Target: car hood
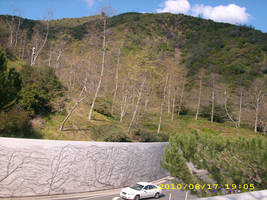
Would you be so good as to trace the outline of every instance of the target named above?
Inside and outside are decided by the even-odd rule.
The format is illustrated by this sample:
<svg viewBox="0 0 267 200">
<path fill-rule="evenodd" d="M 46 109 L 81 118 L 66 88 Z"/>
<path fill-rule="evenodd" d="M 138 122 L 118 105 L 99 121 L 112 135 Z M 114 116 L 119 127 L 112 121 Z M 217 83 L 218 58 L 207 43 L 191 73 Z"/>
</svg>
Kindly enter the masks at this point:
<svg viewBox="0 0 267 200">
<path fill-rule="evenodd" d="M 135 194 L 139 192 L 138 191 L 133 189 L 129 187 L 125 188 L 120 192 L 124 192 L 128 194 L 133 194 L 131 193 Z"/>
</svg>

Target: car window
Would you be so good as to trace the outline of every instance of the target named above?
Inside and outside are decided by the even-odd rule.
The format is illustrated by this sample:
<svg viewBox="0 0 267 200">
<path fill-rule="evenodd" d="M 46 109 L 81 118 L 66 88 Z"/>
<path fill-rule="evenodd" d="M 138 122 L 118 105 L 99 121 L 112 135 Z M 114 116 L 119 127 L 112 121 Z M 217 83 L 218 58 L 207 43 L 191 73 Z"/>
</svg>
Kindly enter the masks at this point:
<svg viewBox="0 0 267 200">
<path fill-rule="evenodd" d="M 149 188 L 148 184 L 147 186 L 144 187 L 145 190 L 148 190 Z"/>
<path fill-rule="evenodd" d="M 144 185 L 137 184 L 129 188 L 135 189 L 133 190 L 138 190 L 138 191 L 142 190 L 143 186 Z"/>
<path fill-rule="evenodd" d="M 149 189 L 151 190 L 152 189 L 156 189 L 157 187 L 153 185 L 149 185 Z"/>
</svg>

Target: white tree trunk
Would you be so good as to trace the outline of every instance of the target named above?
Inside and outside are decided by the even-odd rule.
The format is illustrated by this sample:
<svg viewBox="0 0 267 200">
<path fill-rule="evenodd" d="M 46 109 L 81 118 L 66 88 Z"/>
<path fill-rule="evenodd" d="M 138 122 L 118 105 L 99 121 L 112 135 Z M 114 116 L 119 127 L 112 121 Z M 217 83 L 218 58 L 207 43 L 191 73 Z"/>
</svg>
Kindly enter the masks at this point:
<svg viewBox="0 0 267 200">
<path fill-rule="evenodd" d="M 44 41 L 40 48 L 39 47 L 38 51 L 36 46 L 36 54 L 33 50 L 32 55 L 31 64 L 30 64 L 31 66 L 35 65 L 36 61 L 38 57 L 45 45 L 46 44 L 49 32 L 49 21 L 47 21 L 47 29 Z"/>
<path fill-rule="evenodd" d="M 198 100 L 197 109 L 195 117 L 195 120 L 198 120 L 199 111 L 201 103 L 202 88 L 202 76 L 200 77 L 199 88 L 199 93 Z"/>
<path fill-rule="evenodd" d="M 176 89 L 174 92 L 172 104 L 172 114 L 171 119 L 173 122 L 174 118 L 174 112 L 175 108 L 176 94 Z"/>
<path fill-rule="evenodd" d="M 75 104 L 69 112 L 65 119 L 63 121 L 60 126 L 59 131 L 63 131 L 64 127 L 65 124 L 70 117 L 74 111 L 79 105 L 86 97 L 85 95 L 84 97 L 80 98 Z M 81 92 L 80 95 L 81 97 L 83 93 L 86 89 L 86 87 L 84 87 Z"/>
<path fill-rule="evenodd" d="M 170 107 L 171 101 L 170 103 L 171 99 L 170 101 L 171 97 L 171 86 L 169 83 L 168 92 L 168 111 L 167 109 L 168 113 L 168 117 L 170 115 L 171 109 L 170 111 L 171 105 Z"/>
<path fill-rule="evenodd" d="M 152 94 L 153 94 L 154 89 L 153 84 L 152 86 L 149 90 L 149 92 L 147 96 L 146 95 L 145 104 L 145 111 L 147 111 L 149 102 Z"/>
<path fill-rule="evenodd" d="M 213 77 L 212 84 L 212 98 L 211 96 L 212 100 L 211 98 L 212 103 L 211 116 L 211 122 L 214 122 L 214 114 L 215 100 L 215 90 L 214 79 Z"/>
<path fill-rule="evenodd" d="M 62 55 L 63 52 L 64 51 L 60 49 L 56 60 L 55 67 L 54 67 L 56 71 L 58 69 L 59 65 L 59 61 Z"/>
<path fill-rule="evenodd" d="M 130 133 L 130 130 L 132 126 L 136 116 L 139 106 L 143 91 L 146 80 L 146 78 L 145 78 L 142 83 L 138 94 L 138 98 L 135 108 L 130 124 L 128 128 L 128 133 Z"/>
<path fill-rule="evenodd" d="M 266 121 L 263 127 L 263 134 L 266 135 L 267 131 L 267 124 Z"/>
<path fill-rule="evenodd" d="M 184 93 L 185 83 L 185 79 L 183 79 L 182 91 L 181 92 L 179 104 L 178 111 L 178 116 L 179 116 L 182 109 L 183 99 Z"/>
<path fill-rule="evenodd" d="M 12 49 L 13 45 L 13 41 L 14 27 L 14 15 L 12 18 L 11 24 L 8 20 L 7 18 L 6 21 L 6 22 L 9 28 L 10 35 L 9 36 L 9 44 L 8 42 L 9 47 L 11 47 Z"/>
<path fill-rule="evenodd" d="M 90 110 L 88 118 L 90 120 L 92 119 L 92 115 L 96 99 L 98 95 L 98 93 L 100 89 L 103 76 L 104 72 L 105 61 L 106 49 L 106 19 L 104 16 L 104 25 L 103 42 L 103 48 L 102 63 L 101 72 L 98 84 L 93 100 Z"/>
<path fill-rule="evenodd" d="M 21 37 L 21 43 L 20 41 L 21 44 L 19 57 L 21 57 L 19 58 L 23 60 L 24 58 L 24 54 L 26 42 L 26 33 L 22 32 Z"/>
<path fill-rule="evenodd" d="M 254 97 L 253 105 L 255 109 L 255 117 L 254 132 L 257 133 L 258 131 L 258 127 L 261 120 L 259 116 L 261 108 L 261 106 L 264 101 L 264 97 L 266 94 L 267 89 L 266 86 L 266 82 L 263 80 L 256 80 L 253 85 L 254 89 L 253 88 L 254 95 L 253 99 Z"/>
<path fill-rule="evenodd" d="M 52 45 L 50 45 L 49 53 L 48 66 L 51 67 L 52 51 Z"/>
<path fill-rule="evenodd" d="M 145 104 L 145 111 L 147 111 L 148 103 L 149 103 L 149 99 L 147 98 L 146 97 Z"/>
<path fill-rule="evenodd" d="M 240 95 L 239 104 L 239 112 L 238 123 L 238 127 L 242 126 L 241 125 L 242 111 L 243 96 L 243 92 L 241 91 Z"/>
<path fill-rule="evenodd" d="M 127 111 L 128 106 L 127 99 L 128 97 L 126 93 L 123 97 L 123 100 L 120 107 L 121 107 L 120 118 L 120 123 L 122 123 L 124 117 Z"/>
<path fill-rule="evenodd" d="M 256 98 L 255 113 L 255 119 L 254 132 L 257 133 L 258 131 L 257 132 L 258 127 L 258 123 L 259 109 L 260 99 L 260 95 L 257 95 Z"/>
<path fill-rule="evenodd" d="M 116 69 L 115 80 L 115 89 L 113 98 L 111 111 L 111 115 L 113 115 L 114 107 L 115 102 L 118 88 L 118 76 L 120 61 L 120 52 L 121 54 L 120 49 L 119 47 L 118 54 L 117 65 Z"/>
<path fill-rule="evenodd" d="M 227 100 L 228 100 L 227 96 L 227 92 L 225 89 L 225 97 L 224 104 L 226 113 L 228 117 L 234 124 L 237 129 L 238 127 L 238 122 L 235 121 L 230 114 L 227 107 Z"/>
<path fill-rule="evenodd" d="M 14 47 L 18 46 L 17 45 L 18 37 L 21 23 L 21 21 L 19 17 L 18 21 L 19 19 L 18 24 L 16 28 L 15 35 L 15 40 Z"/>
<path fill-rule="evenodd" d="M 163 95 L 163 99 L 161 103 L 160 110 L 160 117 L 159 121 L 158 126 L 157 134 L 161 133 L 160 132 L 162 120 L 163 107 L 165 102 L 166 96 L 166 92 L 168 80 L 168 75 L 166 75 L 165 85 L 164 88 Z"/>
</svg>

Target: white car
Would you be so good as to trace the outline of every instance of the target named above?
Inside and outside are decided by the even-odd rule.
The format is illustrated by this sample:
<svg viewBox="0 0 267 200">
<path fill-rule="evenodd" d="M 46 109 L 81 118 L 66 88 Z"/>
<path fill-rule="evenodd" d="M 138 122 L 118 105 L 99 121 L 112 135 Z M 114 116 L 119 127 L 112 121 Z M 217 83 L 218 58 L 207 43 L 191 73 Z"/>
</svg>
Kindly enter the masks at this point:
<svg viewBox="0 0 267 200">
<path fill-rule="evenodd" d="M 123 189 L 120 194 L 120 197 L 124 199 L 131 200 L 139 200 L 141 199 L 154 197 L 155 199 L 159 198 L 162 193 L 162 190 L 156 185 L 150 183 L 144 182 L 138 182 L 136 185 L 129 187 Z"/>
</svg>

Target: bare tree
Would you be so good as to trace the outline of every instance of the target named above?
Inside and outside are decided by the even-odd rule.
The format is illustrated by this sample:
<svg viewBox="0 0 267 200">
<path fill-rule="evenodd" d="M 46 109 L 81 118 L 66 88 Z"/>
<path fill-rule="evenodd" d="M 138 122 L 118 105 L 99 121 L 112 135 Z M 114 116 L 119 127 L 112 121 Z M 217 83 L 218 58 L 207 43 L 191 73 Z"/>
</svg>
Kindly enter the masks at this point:
<svg viewBox="0 0 267 200">
<path fill-rule="evenodd" d="M 115 102 L 118 88 L 118 75 L 120 63 L 120 57 L 121 51 L 120 53 L 120 49 L 119 47 L 118 53 L 117 64 L 115 78 L 115 89 L 113 97 L 111 112 L 111 115 L 113 115 L 114 107 Z"/>
<path fill-rule="evenodd" d="M 26 42 L 27 38 L 27 34 L 26 30 L 22 30 L 24 31 L 21 31 L 20 36 L 21 40 L 20 38 L 20 50 L 19 55 L 20 59 L 24 59 L 25 54 Z"/>
<path fill-rule="evenodd" d="M 122 80 L 122 95 L 120 105 L 120 123 L 122 123 L 123 119 L 126 114 L 129 104 L 128 102 L 130 97 L 129 93 L 129 89 L 126 84 L 126 79 L 128 78 L 125 78 L 123 82 Z"/>
<path fill-rule="evenodd" d="M 11 48 L 15 48 L 17 46 L 18 38 L 20 30 L 21 22 L 20 14 L 20 10 L 13 8 L 13 16 L 6 16 L 6 17 L 5 21 L 8 26 L 9 32 L 9 37 L 8 46 Z M 9 19 L 10 17 L 11 19 L 11 20 Z"/>
<path fill-rule="evenodd" d="M 130 123 L 128 129 L 128 133 L 130 133 L 130 130 L 132 126 L 136 116 L 139 106 L 140 102 L 143 92 L 146 80 L 146 77 L 145 77 L 142 83 L 138 93 L 138 97 L 134 112 L 133 111 L 133 115 Z"/>
<path fill-rule="evenodd" d="M 50 68 L 51 66 L 52 52 L 52 44 L 50 44 L 49 52 L 48 65 Z"/>
<path fill-rule="evenodd" d="M 59 62 L 62 55 L 64 51 L 64 49 L 59 49 L 58 52 L 56 59 L 55 67 L 53 67 L 57 70 L 59 66 Z"/>
<path fill-rule="evenodd" d="M 227 90 L 225 90 L 224 94 L 225 96 L 224 101 L 224 105 L 226 113 L 228 117 L 234 124 L 236 128 L 240 127 L 238 126 L 238 122 L 234 120 L 234 119 L 231 115 L 228 110 L 227 102 L 228 102 Z"/>
<path fill-rule="evenodd" d="M 9 32 L 9 40 L 8 45 L 10 48 L 14 48 L 17 46 L 19 31 L 20 33 L 21 19 L 22 18 L 15 16 L 11 16 L 11 20 L 7 19 L 9 18 L 7 15 L 6 22 L 7 26 L 8 24 Z M 15 15 L 20 13 L 17 12 L 19 12 L 18 10 L 14 10 L 13 13 Z"/>
<path fill-rule="evenodd" d="M 237 124 L 239 128 L 241 125 L 242 112 L 243 98 L 243 91 L 241 90 L 239 98 L 239 110 L 238 119 L 238 123 Z"/>
<path fill-rule="evenodd" d="M 126 92 L 124 96 L 123 94 L 123 98 L 120 108 L 121 109 L 120 116 L 120 123 L 122 123 L 124 117 L 127 111 L 128 107 L 129 104 L 127 103 L 128 97 L 127 93 Z"/>
<path fill-rule="evenodd" d="M 145 110 L 146 112 L 148 108 L 148 104 L 150 100 L 154 90 L 153 84 L 151 84 L 151 86 L 148 90 L 145 101 Z"/>
<path fill-rule="evenodd" d="M 171 107 L 171 81 L 170 79 L 168 86 L 168 99 L 167 106 L 168 110 L 167 108 L 168 114 L 169 115 L 171 111 L 171 109 L 170 111 Z M 171 80 L 171 77 L 170 78 Z"/>
<path fill-rule="evenodd" d="M 15 29 L 15 35 L 14 48 L 17 46 L 18 41 L 18 37 L 20 33 L 21 19 L 19 16 L 18 18 L 17 22 L 18 20 L 17 25 Z"/>
<path fill-rule="evenodd" d="M 103 27 L 103 49 L 102 58 L 101 73 L 99 79 L 99 81 L 97 87 L 92 103 L 89 113 L 88 119 L 91 120 L 93 111 L 94 109 L 95 102 L 98 95 L 99 89 L 100 91 L 101 84 L 103 77 L 104 73 L 105 61 L 106 51 L 107 47 L 106 42 L 106 29 L 107 17 L 102 8 Z"/>
<path fill-rule="evenodd" d="M 174 114 L 176 99 L 176 87 L 174 90 L 172 104 L 172 112 L 171 119 L 173 122 L 174 118 Z"/>
<path fill-rule="evenodd" d="M 185 83 L 185 77 L 183 77 L 182 88 L 180 95 L 179 105 L 178 108 L 178 114 L 177 112 L 178 116 L 179 116 L 182 109 L 184 95 Z"/>
<path fill-rule="evenodd" d="M 166 76 L 164 88 L 163 93 L 163 97 L 160 108 L 160 117 L 158 125 L 157 134 L 161 133 L 160 132 L 162 120 L 163 107 L 165 102 L 166 96 L 166 92 L 168 81 L 168 77 L 169 79 L 168 73 Z"/>
<path fill-rule="evenodd" d="M 262 111 L 262 115 L 260 115 L 259 120 L 259 124 L 261 127 L 264 135 L 266 135 L 267 131 L 267 119 L 266 108 L 263 113 Z"/>
<path fill-rule="evenodd" d="M 211 103 L 212 104 L 211 107 L 212 105 L 211 112 L 211 122 L 214 122 L 214 114 L 215 100 L 215 78 L 216 77 L 212 76 L 212 88 Z"/>
<path fill-rule="evenodd" d="M 71 109 L 68 113 L 68 114 L 62 122 L 60 126 L 59 131 L 63 131 L 64 127 L 65 124 L 70 117 L 74 111 L 79 105 L 87 96 L 85 95 L 84 97 L 83 94 L 86 90 L 86 85 L 85 83 L 84 87 L 83 87 L 81 92 L 79 98 Z"/>
<path fill-rule="evenodd" d="M 38 57 L 43 49 L 47 41 L 48 36 L 49 32 L 49 17 L 46 21 L 46 31 L 44 39 L 39 49 L 37 46 L 36 46 L 32 48 L 31 60 L 30 65 L 32 66 L 36 64 L 36 61 Z"/>
<path fill-rule="evenodd" d="M 258 132 L 259 118 L 260 108 L 264 100 L 264 96 L 266 95 L 266 81 L 262 80 L 256 80 L 253 84 L 252 88 L 252 92 L 253 96 L 252 95 L 252 100 L 251 104 L 252 106 L 255 110 L 255 117 L 254 128 L 254 132 L 256 133 Z"/>
<path fill-rule="evenodd" d="M 202 80 L 203 76 L 204 75 L 200 74 L 199 87 L 199 91 L 198 100 L 197 109 L 195 117 L 195 120 L 198 120 L 199 111 L 201 103 L 202 88 Z"/>
<path fill-rule="evenodd" d="M 9 20 L 7 15 L 7 19 L 6 22 L 8 26 L 9 30 L 9 42 L 8 43 L 9 47 L 13 48 L 12 47 L 13 45 L 13 41 L 14 29 L 14 24 L 13 26 L 14 22 L 14 15 L 12 18 L 11 23 Z"/>
</svg>

